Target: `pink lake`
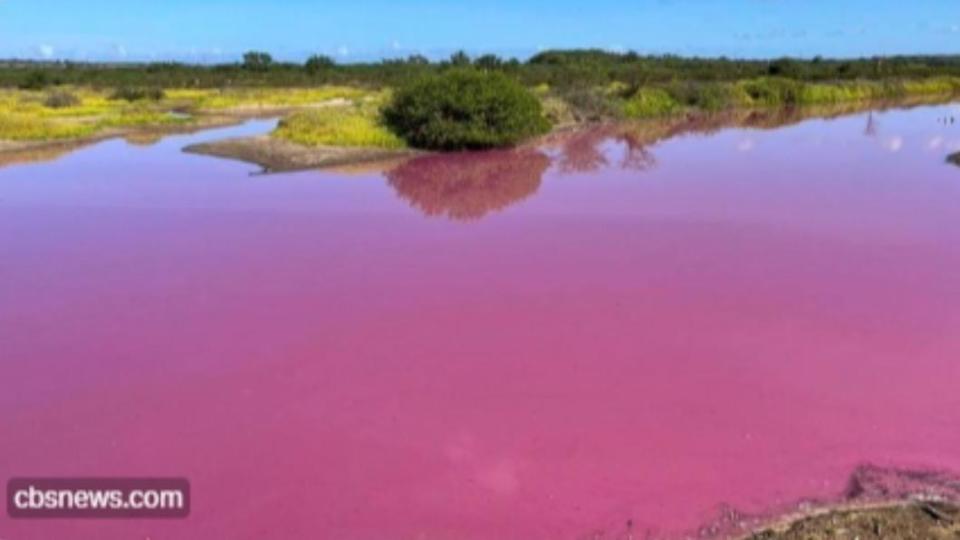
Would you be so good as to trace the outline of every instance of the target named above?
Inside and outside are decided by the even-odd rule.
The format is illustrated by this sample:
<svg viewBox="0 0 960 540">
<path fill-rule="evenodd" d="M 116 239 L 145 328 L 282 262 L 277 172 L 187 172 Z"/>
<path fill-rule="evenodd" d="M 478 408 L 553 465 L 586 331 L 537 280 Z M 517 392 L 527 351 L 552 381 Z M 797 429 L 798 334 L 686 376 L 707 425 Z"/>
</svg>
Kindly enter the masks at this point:
<svg viewBox="0 0 960 540">
<path fill-rule="evenodd" d="M 945 163 L 945 155 L 960 150 L 959 108 L 947 105 L 809 120 L 775 129 L 733 128 L 681 135 L 648 145 L 602 131 L 571 136 L 536 149 L 477 155 L 420 158 L 383 173 L 373 170 L 258 175 L 252 165 L 180 153 L 187 143 L 270 129 L 268 122 L 165 139 L 149 147 L 110 140 L 43 163 L 9 165 L 0 171 L 0 482 L 14 476 L 185 477 L 192 481 L 193 514 L 181 521 L 23 521 L 0 517 L 0 539 L 187 539 L 490 540 L 677 538 L 707 532 L 732 535 L 742 521 L 845 498 L 856 470 L 889 483 L 876 490 L 956 489 L 960 470 L 960 168 Z"/>
</svg>

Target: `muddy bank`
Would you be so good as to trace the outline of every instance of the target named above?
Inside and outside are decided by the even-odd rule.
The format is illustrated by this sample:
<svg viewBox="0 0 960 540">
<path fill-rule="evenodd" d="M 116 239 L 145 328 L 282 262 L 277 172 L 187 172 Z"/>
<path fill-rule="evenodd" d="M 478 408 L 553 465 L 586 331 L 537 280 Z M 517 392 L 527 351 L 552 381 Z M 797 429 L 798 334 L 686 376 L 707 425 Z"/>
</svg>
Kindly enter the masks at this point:
<svg viewBox="0 0 960 540">
<path fill-rule="evenodd" d="M 960 510 L 956 505 L 934 501 L 916 501 L 882 506 L 840 509 L 786 521 L 748 536 L 743 540 L 823 540 L 844 538 L 866 540 L 894 539 L 911 540 L 955 540 L 960 538 Z"/>
<path fill-rule="evenodd" d="M 190 153 L 233 159 L 257 164 L 268 171 L 275 172 L 350 165 L 414 156 L 422 153 L 411 150 L 393 150 L 359 147 L 308 147 L 266 135 L 236 138 L 187 146 L 184 151 Z"/>
<path fill-rule="evenodd" d="M 720 520 L 714 527 L 716 532 L 732 531 L 735 526 L 748 526 L 752 531 L 738 537 L 742 540 L 821 540 L 840 538 L 867 540 L 876 539 L 960 539 L 960 478 L 948 471 L 887 468 L 865 464 L 856 468 L 850 476 L 842 500 L 832 503 L 802 505 L 797 511 L 785 513 L 783 518 L 771 521 L 739 515 L 733 520 Z"/>
</svg>

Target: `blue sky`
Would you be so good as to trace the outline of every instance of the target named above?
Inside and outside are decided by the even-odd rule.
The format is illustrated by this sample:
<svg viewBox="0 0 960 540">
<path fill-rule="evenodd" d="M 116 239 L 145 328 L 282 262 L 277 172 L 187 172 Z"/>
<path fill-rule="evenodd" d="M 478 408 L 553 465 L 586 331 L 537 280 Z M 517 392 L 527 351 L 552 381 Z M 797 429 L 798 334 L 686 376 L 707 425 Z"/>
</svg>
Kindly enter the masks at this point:
<svg viewBox="0 0 960 540">
<path fill-rule="evenodd" d="M 246 49 L 268 50 L 278 58 L 298 61 L 315 52 L 331 55 L 345 62 L 393 57 L 418 52 L 435 58 L 462 47 L 473 54 L 490 52 L 523 58 L 545 48 L 593 47 L 654 53 L 750 57 L 801 56 L 850 56 L 903 53 L 960 53 L 960 0 L 608 0 L 579 1 L 479 0 L 363 0 L 341 1 L 291 0 L 0 0 L 0 57 L 123 60 L 170 59 L 201 62 L 234 61 Z"/>
</svg>

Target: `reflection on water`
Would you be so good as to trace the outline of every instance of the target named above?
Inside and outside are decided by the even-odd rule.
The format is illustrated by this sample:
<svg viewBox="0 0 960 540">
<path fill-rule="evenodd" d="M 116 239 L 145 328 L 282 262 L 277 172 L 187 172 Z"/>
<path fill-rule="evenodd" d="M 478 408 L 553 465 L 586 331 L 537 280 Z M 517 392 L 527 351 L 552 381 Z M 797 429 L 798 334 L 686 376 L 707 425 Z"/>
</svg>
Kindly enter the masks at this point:
<svg viewBox="0 0 960 540">
<path fill-rule="evenodd" d="M 527 149 L 424 156 L 410 160 L 386 172 L 387 180 L 399 196 L 428 216 L 443 216 L 458 220 L 474 220 L 518 202 L 534 194 L 540 186 L 543 174 L 550 164 L 550 159 L 543 152 Z"/>
<path fill-rule="evenodd" d="M 56 160 L 76 150 L 89 145 L 84 143 L 73 144 L 53 145 L 48 147 L 38 148 L 25 148 L 7 149 L 0 152 L 0 168 L 13 165 L 32 163 L 42 163 Z"/>
<path fill-rule="evenodd" d="M 656 160 L 648 147 L 653 141 L 649 140 L 648 134 L 631 124 L 608 124 L 567 132 L 546 139 L 546 147 L 558 150 L 557 167 L 561 173 L 586 173 L 613 166 L 611 153 L 606 146 L 613 144 L 623 145 L 623 150 L 616 159 L 615 164 L 621 168 L 639 171 L 649 170 L 656 165 Z"/>
</svg>

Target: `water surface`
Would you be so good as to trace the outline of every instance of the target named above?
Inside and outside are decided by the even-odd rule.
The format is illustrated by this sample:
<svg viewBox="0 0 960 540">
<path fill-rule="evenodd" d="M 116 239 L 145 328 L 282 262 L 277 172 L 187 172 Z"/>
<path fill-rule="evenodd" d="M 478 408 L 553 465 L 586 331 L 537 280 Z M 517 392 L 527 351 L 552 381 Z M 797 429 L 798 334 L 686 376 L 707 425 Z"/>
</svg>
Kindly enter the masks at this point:
<svg viewBox="0 0 960 540">
<path fill-rule="evenodd" d="M 185 144 L 270 129 L 269 122 L 169 138 L 145 147 L 114 139 L 48 161 L 0 168 L 0 476 L 178 476 L 193 483 L 193 514 L 187 521 L 14 521 L 0 517 L 1 538 L 184 538 L 493 539 L 677 537 L 711 524 L 791 509 L 804 500 L 831 501 L 843 497 L 858 466 L 960 472 L 960 170 L 943 159 L 960 148 L 957 108 L 937 106 L 803 122 L 775 129 L 730 128 L 666 138 L 624 129 L 598 129 L 557 138 L 539 148 L 459 156 L 425 157 L 389 168 L 261 175 L 250 165 L 180 153 Z"/>
</svg>

